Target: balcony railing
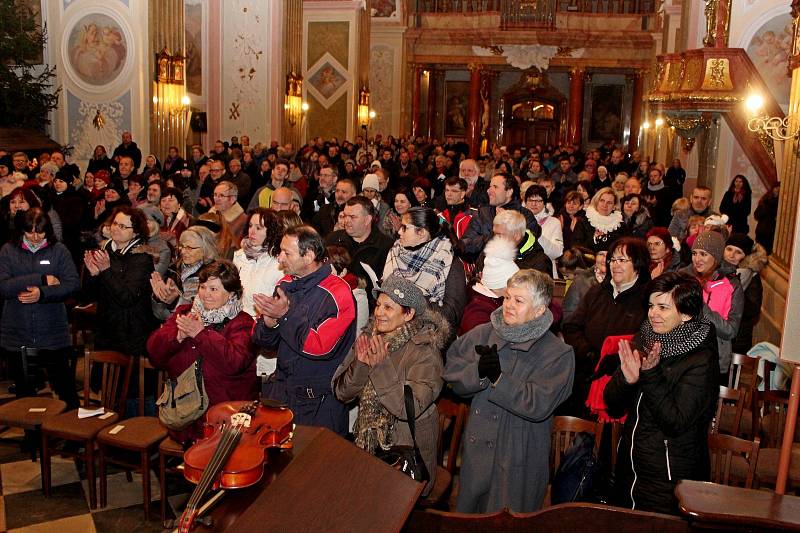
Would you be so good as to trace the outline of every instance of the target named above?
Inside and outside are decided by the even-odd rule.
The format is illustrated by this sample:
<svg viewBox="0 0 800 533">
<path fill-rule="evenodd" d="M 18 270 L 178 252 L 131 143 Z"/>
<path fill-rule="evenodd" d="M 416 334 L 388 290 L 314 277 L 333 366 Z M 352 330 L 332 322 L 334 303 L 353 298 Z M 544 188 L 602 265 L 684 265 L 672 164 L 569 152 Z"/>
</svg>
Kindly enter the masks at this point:
<svg viewBox="0 0 800 533">
<path fill-rule="evenodd" d="M 443 14 L 465 14 L 500 13 L 502 28 L 527 27 L 547 27 L 554 28 L 556 13 L 626 14 L 631 15 L 655 15 L 660 0 L 417 0 L 410 4 L 417 15 L 434 13 Z"/>
</svg>

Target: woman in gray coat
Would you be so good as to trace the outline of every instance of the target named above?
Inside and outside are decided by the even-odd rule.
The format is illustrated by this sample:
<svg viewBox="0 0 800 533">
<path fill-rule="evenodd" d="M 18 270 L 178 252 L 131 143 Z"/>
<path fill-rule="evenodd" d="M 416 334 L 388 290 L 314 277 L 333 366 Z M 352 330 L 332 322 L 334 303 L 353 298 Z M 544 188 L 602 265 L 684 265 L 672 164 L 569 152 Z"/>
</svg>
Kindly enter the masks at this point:
<svg viewBox="0 0 800 533">
<path fill-rule="evenodd" d="M 353 430 L 356 445 L 371 453 L 387 449 L 393 445 L 412 445 L 404 401 L 404 386 L 409 385 L 413 391 L 416 439 L 424 462 L 431 477 L 423 493 L 427 495 L 435 484 L 438 432 L 438 411 L 434 403 L 442 388 L 442 349 L 449 335 L 449 325 L 439 312 L 430 309 L 423 293 L 413 282 L 398 275 L 390 275 L 376 291 L 376 306 L 374 315 L 346 358 L 334 373 L 332 387 L 337 398 L 344 403 L 359 399 L 359 411 Z"/>
<path fill-rule="evenodd" d="M 553 319 L 548 307 L 553 293 L 553 280 L 536 270 L 520 270 L 508 280 L 508 293 L 502 307 L 492 313 L 490 323 L 479 326 L 455 341 L 448 351 L 444 377 L 458 395 L 472 398 L 471 411 L 465 431 L 457 512 L 484 513 L 498 511 L 505 507 L 517 512 L 530 512 L 540 509 L 548 481 L 550 440 L 553 412 L 571 393 L 575 362 L 573 349 L 548 331 Z"/>
</svg>

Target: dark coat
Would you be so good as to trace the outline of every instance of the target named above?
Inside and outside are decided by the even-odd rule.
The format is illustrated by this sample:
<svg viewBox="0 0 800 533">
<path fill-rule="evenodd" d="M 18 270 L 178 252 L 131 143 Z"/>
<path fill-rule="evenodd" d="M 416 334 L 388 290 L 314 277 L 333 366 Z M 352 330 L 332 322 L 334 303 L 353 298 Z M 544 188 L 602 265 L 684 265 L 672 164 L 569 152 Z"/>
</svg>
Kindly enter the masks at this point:
<svg viewBox="0 0 800 533">
<path fill-rule="evenodd" d="M 326 427 L 342 435 L 347 434 L 347 407 L 332 396 L 331 382 L 334 372 L 349 351 L 355 340 L 356 321 L 356 305 L 349 284 L 333 273 L 330 264 L 324 264 L 316 271 L 301 278 L 293 279 L 287 276 L 278 284 L 290 301 L 289 310 L 274 329 L 267 326 L 261 319 L 257 322 L 253 334 L 253 343 L 262 347 L 277 347 L 277 370 L 271 377 L 267 392 L 268 397 L 285 403 L 293 410 L 296 423 Z"/>
<path fill-rule="evenodd" d="M 151 295 L 150 276 L 154 269 L 154 260 L 145 246 L 136 246 L 124 254 L 112 252 L 108 246 L 111 267 L 91 279 L 97 302 L 97 317 L 95 325 L 95 344 L 98 349 L 114 350 L 133 355 L 144 354 L 148 337 L 155 324 L 151 309 Z"/>
<path fill-rule="evenodd" d="M 351 263 L 348 271 L 368 281 L 367 291 L 371 300 L 371 283 L 368 275 L 360 263 L 365 263 L 371 267 L 379 279 L 383 272 L 387 256 L 393 244 L 392 240 L 378 229 L 378 226 L 373 224 L 369 235 L 365 241 L 358 243 L 343 230 L 338 230 L 331 233 L 325 238 L 325 246 L 341 246 L 348 250 L 351 257 Z"/>
<path fill-rule="evenodd" d="M 481 513 L 498 511 L 505 507 L 517 512 L 537 511 L 542 503 L 548 482 L 550 444 L 553 412 L 571 391 L 574 362 L 573 350 L 549 331 L 537 339 L 520 343 L 510 343 L 499 337 L 490 322 L 475 328 L 455 341 L 448 350 L 444 378 L 460 396 L 472 397 L 471 410 L 464 433 L 461 473 L 457 507 L 458 512 Z M 487 378 L 479 379 L 477 368 L 479 357 L 473 348 L 477 345 L 490 345 L 497 344 L 502 373 L 493 386 Z"/>
<path fill-rule="evenodd" d="M 574 348 L 576 360 L 576 372 L 572 396 L 562 407 L 562 413 L 577 416 L 584 414 L 584 404 L 588 394 L 591 378 L 604 341 L 608 336 L 632 334 L 638 330 L 647 313 L 647 300 L 644 289 L 649 278 L 640 276 L 634 286 L 613 297 L 613 290 L 609 275 L 602 283 L 589 289 L 581 300 L 571 317 L 563 323 L 562 328 L 565 342 Z"/>
<path fill-rule="evenodd" d="M 140 167 L 142 158 L 142 154 L 136 143 L 137 142 L 132 142 L 127 146 L 121 144 L 116 147 L 111 158 L 118 162 L 118 157 L 125 156 L 131 157 L 134 163 L 134 171 Z"/>
<path fill-rule="evenodd" d="M 2 347 L 8 350 L 15 350 L 24 345 L 51 350 L 60 349 L 71 345 L 65 300 L 80 288 L 80 280 L 68 249 L 61 243 L 51 244 L 33 253 L 16 243 L 11 242 L 5 244 L 0 251 L 0 294 L 4 302 L 0 330 Z M 34 304 L 23 304 L 17 299 L 17 295 L 32 286 L 38 287 L 41 293 L 40 300 Z M 43 281 L 43 276 L 50 274 L 58 278 L 60 284 L 47 286 Z"/>
<path fill-rule="evenodd" d="M 493 221 L 497 212 L 497 207 L 487 205 L 479 209 L 477 214 L 472 219 L 461 240 L 464 245 L 464 251 L 473 257 L 477 257 L 481 252 L 493 234 Z M 541 234 L 541 228 L 532 212 L 522 206 L 519 200 L 515 199 L 501 207 L 504 209 L 513 210 L 522 213 L 526 219 L 527 227 L 537 239 Z"/>
<path fill-rule="evenodd" d="M 729 216 L 729 223 L 732 227 L 732 233 L 738 233 L 749 234 L 749 229 L 748 219 L 751 211 L 751 194 L 745 193 L 741 202 L 734 202 L 734 193 L 729 190 L 724 193 L 720 206 L 720 212 Z"/>
<path fill-rule="evenodd" d="M 644 511 L 678 514 L 678 509 L 673 490 L 680 479 L 708 480 L 710 472 L 707 439 L 709 424 L 714 414 L 718 392 L 719 366 L 713 325 L 711 331 L 701 346 L 687 353 L 662 359 L 656 367 L 641 372 L 639 381 L 632 386 L 627 383 L 620 368 L 616 371 L 603 392 L 609 415 L 615 417 L 628 413 L 623 436 L 620 442 L 615 483 L 616 504 Z"/>
</svg>

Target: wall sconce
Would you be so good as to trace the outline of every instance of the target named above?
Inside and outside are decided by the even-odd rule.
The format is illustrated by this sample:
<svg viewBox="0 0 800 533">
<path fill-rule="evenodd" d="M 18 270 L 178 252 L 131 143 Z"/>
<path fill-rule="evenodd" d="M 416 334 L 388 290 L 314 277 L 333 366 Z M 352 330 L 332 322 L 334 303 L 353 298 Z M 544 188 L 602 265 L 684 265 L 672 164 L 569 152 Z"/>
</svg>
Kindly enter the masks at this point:
<svg viewBox="0 0 800 533">
<path fill-rule="evenodd" d="M 170 54 L 168 48 L 164 47 L 161 51 L 156 54 L 156 70 L 155 77 L 157 83 L 161 83 L 183 85 L 185 78 L 185 57 L 180 52 L 174 55 Z"/>
<path fill-rule="evenodd" d="M 165 46 L 161 51 L 156 54 L 156 83 L 171 83 L 170 68 L 170 60 L 171 56 L 167 48 Z"/>
<path fill-rule="evenodd" d="M 370 117 L 369 102 L 370 94 L 366 86 L 362 86 L 359 92 L 358 115 L 358 121 L 362 128 L 368 127 Z"/>
<path fill-rule="evenodd" d="M 181 85 L 184 83 L 185 75 L 185 57 L 179 53 L 170 57 L 170 67 L 171 81 L 172 83 Z"/>
<path fill-rule="evenodd" d="M 302 113 L 308 109 L 308 105 L 302 101 L 302 90 L 303 78 L 293 71 L 287 75 L 285 101 L 284 109 L 285 109 L 288 122 L 293 128 L 300 120 Z"/>
</svg>

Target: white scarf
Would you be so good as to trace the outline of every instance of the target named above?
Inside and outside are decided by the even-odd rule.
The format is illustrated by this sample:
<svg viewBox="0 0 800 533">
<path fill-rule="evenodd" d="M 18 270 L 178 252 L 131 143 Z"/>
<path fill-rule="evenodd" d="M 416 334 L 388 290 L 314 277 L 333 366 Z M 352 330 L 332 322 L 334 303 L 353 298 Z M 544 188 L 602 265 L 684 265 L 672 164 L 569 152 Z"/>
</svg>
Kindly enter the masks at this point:
<svg viewBox="0 0 800 533">
<path fill-rule="evenodd" d="M 618 229 L 621 225 L 623 221 L 622 214 L 618 211 L 614 211 L 608 215 L 601 215 L 594 207 L 590 205 L 585 211 L 587 219 L 595 230 L 599 230 L 604 233 L 610 233 Z"/>
</svg>

